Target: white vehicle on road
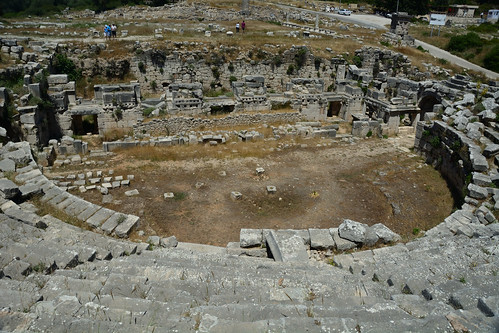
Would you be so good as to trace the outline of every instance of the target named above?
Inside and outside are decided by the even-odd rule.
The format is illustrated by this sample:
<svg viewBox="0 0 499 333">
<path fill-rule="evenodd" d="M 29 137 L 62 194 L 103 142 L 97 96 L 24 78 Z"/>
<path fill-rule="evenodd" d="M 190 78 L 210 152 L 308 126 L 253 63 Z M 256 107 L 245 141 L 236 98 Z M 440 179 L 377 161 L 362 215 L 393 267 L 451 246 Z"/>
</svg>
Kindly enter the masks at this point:
<svg viewBox="0 0 499 333">
<path fill-rule="evenodd" d="M 340 15 L 350 16 L 352 12 L 350 10 L 344 9 L 340 9 L 338 12 L 339 16 Z"/>
</svg>

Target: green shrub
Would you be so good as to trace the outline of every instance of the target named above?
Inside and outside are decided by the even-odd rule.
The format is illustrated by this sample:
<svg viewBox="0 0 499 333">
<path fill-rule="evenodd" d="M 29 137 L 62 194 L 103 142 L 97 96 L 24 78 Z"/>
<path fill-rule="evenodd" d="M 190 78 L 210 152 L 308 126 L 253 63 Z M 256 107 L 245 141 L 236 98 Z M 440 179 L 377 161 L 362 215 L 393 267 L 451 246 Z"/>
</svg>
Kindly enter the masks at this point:
<svg viewBox="0 0 499 333">
<path fill-rule="evenodd" d="M 65 54 L 57 53 L 52 62 L 52 70 L 54 74 L 67 74 L 70 81 L 76 81 L 83 76 L 82 75 L 81 70 L 76 69 L 76 66 L 72 60 L 68 58 Z"/>
<path fill-rule="evenodd" d="M 232 82 L 237 81 L 237 78 L 234 76 L 230 76 L 229 81 Z"/>
<path fill-rule="evenodd" d="M 298 69 L 302 68 L 305 64 L 307 59 L 307 49 L 303 47 L 304 48 L 300 48 L 295 55 L 295 62 Z"/>
<path fill-rule="evenodd" d="M 154 107 L 150 107 L 145 109 L 142 111 L 144 117 L 146 117 L 150 116 L 150 115 L 155 109 Z"/>
<path fill-rule="evenodd" d="M 230 72 L 234 72 L 235 68 L 233 64 L 231 63 L 228 64 L 228 69 Z"/>
<path fill-rule="evenodd" d="M 499 28 L 499 25 L 497 24 L 493 24 L 489 22 L 485 22 L 477 26 L 470 26 L 466 29 L 479 33 L 493 33 L 498 32 Z"/>
<path fill-rule="evenodd" d="M 484 65 L 484 67 L 490 70 L 497 72 L 499 72 L 499 45 L 496 45 L 486 54 L 483 61 Z"/>
<path fill-rule="evenodd" d="M 146 74 L 146 67 L 144 63 L 143 62 L 139 62 L 138 64 L 138 68 L 140 72 L 144 74 L 145 72 Z"/>
<path fill-rule="evenodd" d="M 425 52 L 429 52 L 429 51 L 425 49 L 420 45 L 416 48 L 420 51 L 423 52 L 427 53 Z"/>
<path fill-rule="evenodd" d="M 295 70 L 295 66 L 292 64 L 291 63 L 288 67 L 287 72 L 286 71 L 287 75 L 289 75 L 293 74 Z"/>
<path fill-rule="evenodd" d="M 219 73 L 218 67 L 214 66 L 211 68 L 212 72 L 213 75 L 216 80 L 219 80 L 220 76 L 220 71 Z"/>
<path fill-rule="evenodd" d="M 187 193 L 183 192 L 174 192 L 174 199 L 175 201 L 179 201 L 183 200 L 187 198 Z"/>
<path fill-rule="evenodd" d="M 441 143 L 441 141 L 439 137 L 438 136 L 434 136 L 430 141 L 431 146 L 435 148 L 439 148 Z"/>
<path fill-rule="evenodd" d="M 369 130 L 366 135 L 366 137 L 371 137 L 373 134 L 374 133 L 370 130 Z"/>
<path fill-rule="evenodd" d="M 361 66 L 362 68 L 362 59 L 358 56 L 354 56 L 352 60 L 354 64 L 355 65 L 360 68 Z"/>
<path fill-rule="evenodd" d="M 275 55 L 272 60 L 272 64 L 276 67 L 277 67 L 281 66 L 283 61 L 282 62 L 282 57 L 279 55 Z"/>
<path fill-rule="evenodd" d="M 452 36 L 447 46 L 447 50 L 451 51 L 462 52 L 474 48 L 479 47 L 483 45 L 483 40 L 479 36 L 479 35 L 473 32 L 471 32 L 465 35 Z"/>
</svg>

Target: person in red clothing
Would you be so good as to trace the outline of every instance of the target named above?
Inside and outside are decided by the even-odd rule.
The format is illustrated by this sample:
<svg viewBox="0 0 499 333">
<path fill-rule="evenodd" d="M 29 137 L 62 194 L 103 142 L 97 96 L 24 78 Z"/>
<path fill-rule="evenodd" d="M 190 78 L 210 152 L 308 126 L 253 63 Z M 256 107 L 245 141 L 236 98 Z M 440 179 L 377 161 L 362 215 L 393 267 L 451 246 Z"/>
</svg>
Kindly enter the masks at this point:
<svg viewBox="0 0 499 333">
<path fill-rule="evenodd" d="M 243 20 L 241 24 L 241 28 L 243 33 L 244 33 L 246 25 L 245 21 Z"/>
</svg>

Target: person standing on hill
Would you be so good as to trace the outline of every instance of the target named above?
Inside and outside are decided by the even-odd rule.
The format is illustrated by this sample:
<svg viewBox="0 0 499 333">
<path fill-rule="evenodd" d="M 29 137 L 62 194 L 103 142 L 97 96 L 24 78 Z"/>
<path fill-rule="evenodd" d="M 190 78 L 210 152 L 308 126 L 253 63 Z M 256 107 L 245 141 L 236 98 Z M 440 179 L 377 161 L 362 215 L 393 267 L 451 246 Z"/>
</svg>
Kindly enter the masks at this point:
<svg viewBox="0 0 499 333">
<path fill-rule="evenodd" d="M 114 24 L 112 24 L 111 27 L 111 36 L 114 38 L 116 38 L 117 32 L 117 26 Z"/>
<path fill-rule="evenodd" d="M 111 29 L 109 25 L 107 23 L 104 28 L 104 37 L 107 38 L 105 39 L 110 38 L 111 34 Z"/>
<path fill-rule="evenodd" d="M 238 33 L 240 28 L 240 25 L 238 21 L 236 24 L 236 33 Z"/>
<path fill-rule="evenodd" d="M 243 20 L 241 24 L 242 32 L 244 33 L 245 32 L 246 24 L 244 20 Z"/>
</svg>

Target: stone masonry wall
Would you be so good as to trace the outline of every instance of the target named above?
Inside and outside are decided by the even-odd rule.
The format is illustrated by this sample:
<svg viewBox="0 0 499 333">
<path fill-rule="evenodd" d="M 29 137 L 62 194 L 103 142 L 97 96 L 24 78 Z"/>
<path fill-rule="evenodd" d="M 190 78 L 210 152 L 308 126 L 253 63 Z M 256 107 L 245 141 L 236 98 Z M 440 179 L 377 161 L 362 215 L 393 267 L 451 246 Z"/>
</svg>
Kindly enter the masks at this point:
<svg viewBox="0 0 499 333">
<path fill-rule="evenodd" d="M 416 131 L 415 149 L 425 156 L 427 163 L 431 164 L 438 169 L 451 187 L 453 194 L 459 196 L 465 194 L 463 192 L 471 174 L 476 167 L 477 163 L 472 161 L 472 157 L 469 152 L 480 148 L 472 140 L 466 137 L 463 133 L 441 121 L 436 121 L 429 124 L 418 122 Z"/>
<path fill-rule="evenodd" d="M 164 134 L 169 135 L 175 135 L 185 131 L 193 130 L 202 127 L 211 128 L 217 126 L 234 126 L 243 125 L 260 124 L 263 122 L 294 122 L 302 120 L 302 115 L 298 112 L 293 113 L 274 113 L 252 114 L 244 114 L 230 115 L 223 118 L 211 119 L 207 119 L 188 117 L 180 117 L 157 119 L 144 123 L 139 123 L 133 127 L 135 134 L 143 134 L 160 135 Z"/>
<path fill-rule="evenodd" d="M 131 58 L 129 70 L 140 84 L 142 92 L 147 93 L 162 92 L 163 88 L 172 83 L 202 83 L 204 89 L 209 90 L 214 84 L 231 91 L 231 77 L 240 80 L 247 75 L 261 75 L 265 77 L 265 85 L 269 91 L 282 92 L 286 91 L 286 84 L 290 83 L 293 78 L 312 78 L 321 77 L 324 81 L 324 86 L 327 87 L 334 83 L 337 67 L 328 60 L 316 58 L 307 51 L 306 60 L 300 68 L 296 65 L 295 56 L 300 47 L 296 47 L 284 52 L 280 55 L 266 54 L 266 59 L 259 61 L 252 60 L 245 56 L 233 61 L 228 60 L 208 61 L 204 58 L 207 54 L 185 51 L 173 51 L 170 55 L 160 50 L 145 50 Z M 176 50 L 180 47 L 170 43 L 166 46 L 171 50 Z M 277 56 L 281 58 L 279 65 L 275 64 L 272 59 Z M 96 70 L 89 60 L 87 64 L 90 68 Z M 290 64 L 294 66 L 294 71 L 288 71 Z M 211 55 L 216 51 L 208 50 L 207 53 Z"/>
</svg>

